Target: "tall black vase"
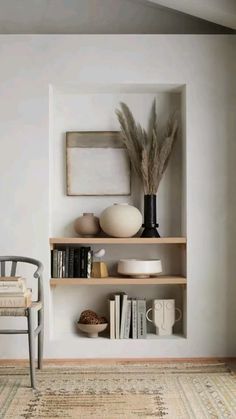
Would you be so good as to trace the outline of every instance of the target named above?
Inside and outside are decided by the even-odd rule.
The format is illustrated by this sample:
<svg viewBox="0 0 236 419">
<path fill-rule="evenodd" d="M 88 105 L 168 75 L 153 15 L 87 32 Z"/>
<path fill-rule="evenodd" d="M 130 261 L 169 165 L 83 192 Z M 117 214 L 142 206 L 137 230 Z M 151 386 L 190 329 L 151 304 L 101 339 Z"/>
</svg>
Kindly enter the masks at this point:
<svg viewBox="0 0 236 419">
<path fill-rule="evenodd" d="M 144 223 L 143 225 L 144 229 L 142 233 L 141 237 L 160 237 L 160 236 L 156 228 L 160 226 L 156 222 L 156 195 L 144 195 Z"/>
</svg>

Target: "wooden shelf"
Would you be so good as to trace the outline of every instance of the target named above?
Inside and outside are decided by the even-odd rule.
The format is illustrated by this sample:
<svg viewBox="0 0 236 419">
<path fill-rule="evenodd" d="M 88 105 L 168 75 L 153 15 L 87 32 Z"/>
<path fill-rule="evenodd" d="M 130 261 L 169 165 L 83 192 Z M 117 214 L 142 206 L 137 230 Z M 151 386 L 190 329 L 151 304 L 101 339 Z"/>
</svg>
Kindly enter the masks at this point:
<svg viewBox="0 0 236 419">
<path fill-rule="evenodd" d="M 79 285 L 153 285 L 167 285 L 171 284 L 182 285 L 187 285 L 187 279 L 182 276 L 160 276 L 158 277 L 141 278 L 119 277 L 97 278 L 52 278 L 50 281 L 51 286 L 55 286 L 60 285 L 58 286 Z"/>
<path fill-rule="evenodd" d="M 117 344 L 122 346 L 124 345 L 135 343 L 135 346 L 140 341 L 144 343 L 151 340 L 151 341 L 164 340 L 181 340 L 186 339 L 186 336 L 182 334 L 174 334 L 167 336 L 161 336 L 157 335 L 154 333 L 147 333 L 147 335 L 146 339 L 131 339 L 133 338 L 125 339 L 110 339 L 109 335 L 106 330 L 105 332 L 100 333 L 98 337 L 96 338 L 96 342 L 102 342 L 110 340 L 109 341 L 109 345 L 113 345 L 111 344 L 117 345 Z M 71 340 L 71 344 L 74 346 L 80 342 L 85 340 L 93 345 L 94 345 L 94 339 L 92 339 L 86 335 L 86 333 L 81 332 L 77 332 L 77 334 L 73 336 L 72 340 L 70 335 L 68 335 L 68 342 L 70 338 Z M 65 341 L 59 340 L 57 342 L 58 345 L 64 342 Z"/>
<path fill-rule="evenodd" d="M 61 237 L 57 238 L 50 238 L 50 245 L 81 244 L 130 244 L 130 245 L 134 244 L 138 244 L 142 245 L 147 244 L 180 244 L 185 245 L 187 240 L 186 241 L 186 237 L 172 237 L 150 238 L 133 237 L 131 238 L 122 238 L 100 237 L 93 237 L 89 238 L 79 237 L 71 237 L 73 238 L 65 237 Z"/>
</svg>

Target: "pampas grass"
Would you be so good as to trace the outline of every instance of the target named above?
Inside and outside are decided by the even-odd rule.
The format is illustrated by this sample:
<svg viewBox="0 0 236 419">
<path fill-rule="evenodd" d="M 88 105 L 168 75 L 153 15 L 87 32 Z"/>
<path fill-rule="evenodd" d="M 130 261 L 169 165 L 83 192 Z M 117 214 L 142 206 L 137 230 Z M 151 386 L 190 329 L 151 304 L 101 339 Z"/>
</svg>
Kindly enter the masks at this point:
<svg viewBox="0 0 236 419">
<path fill-rule="evenodd" d="M 127 149 L 134 170 L 143 183 L 144 193 L 152 195 L 157 193 L 158 188 L 163 175 L 167 167 L 173 148 L 177 135 L 177 128 L 178 130 L 177 120 L 173 117 L 169 118 L 164 137 L 160 138 L 158 128 L 155 101 L 154 101 L 151 112 L 150 122 L 148 132 L 142 128 L 140 124 L 135 122 L 132 112 L 124 102 L 120 103 L 121 110 L 117 108 L 116 112 L 121 128 L 121 137 L 123 142 Z"/>
</svg>

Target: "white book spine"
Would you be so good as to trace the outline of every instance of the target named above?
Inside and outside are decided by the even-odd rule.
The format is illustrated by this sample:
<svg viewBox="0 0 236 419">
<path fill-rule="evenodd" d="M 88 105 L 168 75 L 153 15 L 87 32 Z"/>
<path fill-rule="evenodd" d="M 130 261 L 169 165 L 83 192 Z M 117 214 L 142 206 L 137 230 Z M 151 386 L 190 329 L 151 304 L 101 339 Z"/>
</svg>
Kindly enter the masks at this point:
<svg viewBox="0 0 236 419">
<path fill-rule="evenodd" d="M 132 337 L 133 339 L 137 339 L 137 301 L 136 299 L 132 299 Z"/>
<path fill-rule="evenodd" d="M 17 307 L 21 308 L 24 307 L 28 307 L 31 303 L 31 294 L 30 290 L 26 290 L 28 291 L 22 296 L 16 296 L 12 297 L 0 296 L 0 307 L 3 308 L 12 308 Z"/>
<path fill-rule="evenodd" d="M 127 309 L 126 318 L 125 327 L 124 338 L 127 339 L 129 338 L 130 334 L 131 318 L 131 300 L 128 300 L 127 303 Z"/>
<path fill-rule="evenodd" d="M 115 339 L 115 301 L 113 300 L 109 300 L 109 304 L 110 318 L 110 339 Z"/>
<path fill-rule="evenodd" d="M 87 278 L 91 278 L 92 262 L 92 250 L 90 250 L 88 251 L 87 266 Z"/>
<path fill-rule="evenodd" d="M 138 317 L 138 339 L 145 339 L 146 337 L 146 300 L 142 299 L 144 300 L 138 300 L 137 303 L 138 311 L 137 309 Z"/>
<path fill-rule="evenodd" d="M 24 293 L 26 290 L 26 285 L 25 280 L 19 280 L 17 281 L 0 281 L 0 294 L 7 293 L 12 293 L 10 292 L 17 293 Z"/>
<path fill-rule="evenodd" d="M 115 338 L 118 339 L 120 338 L 120 296 L 121 295 L 117 294 L 115 296 L 115 315 L 116 313 L 115 320 Z"/>
</svg>

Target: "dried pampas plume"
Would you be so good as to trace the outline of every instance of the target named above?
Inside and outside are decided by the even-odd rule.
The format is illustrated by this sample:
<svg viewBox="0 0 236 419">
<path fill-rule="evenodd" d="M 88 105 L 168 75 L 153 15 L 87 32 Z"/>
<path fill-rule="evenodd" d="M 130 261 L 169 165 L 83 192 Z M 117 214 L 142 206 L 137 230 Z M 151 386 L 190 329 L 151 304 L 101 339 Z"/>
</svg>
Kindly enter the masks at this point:
<svg viewBox="0 0 236 419">
<path fill-rule="evenodd" d="M 156 194 L 162 177 L 167 167 L 177 135 L 178 126 L 176 118 L 174 116 L 170 117 L 166 129 L 165 135 L 161 139 L 158 131 L 157 122 L 156 105 L 154 100 L 152 108 L 149 128 L 147 133 L 140 124 L 135 122 L 132 112 L 125 103 L 120 103 L 121 110 L 117 109 L 116 112 L 121 128 L 121 137 L 124 144 L 126 146 L 131 163 L 136 173 L 142 181 L 145 194 Z"/>
</svg>

